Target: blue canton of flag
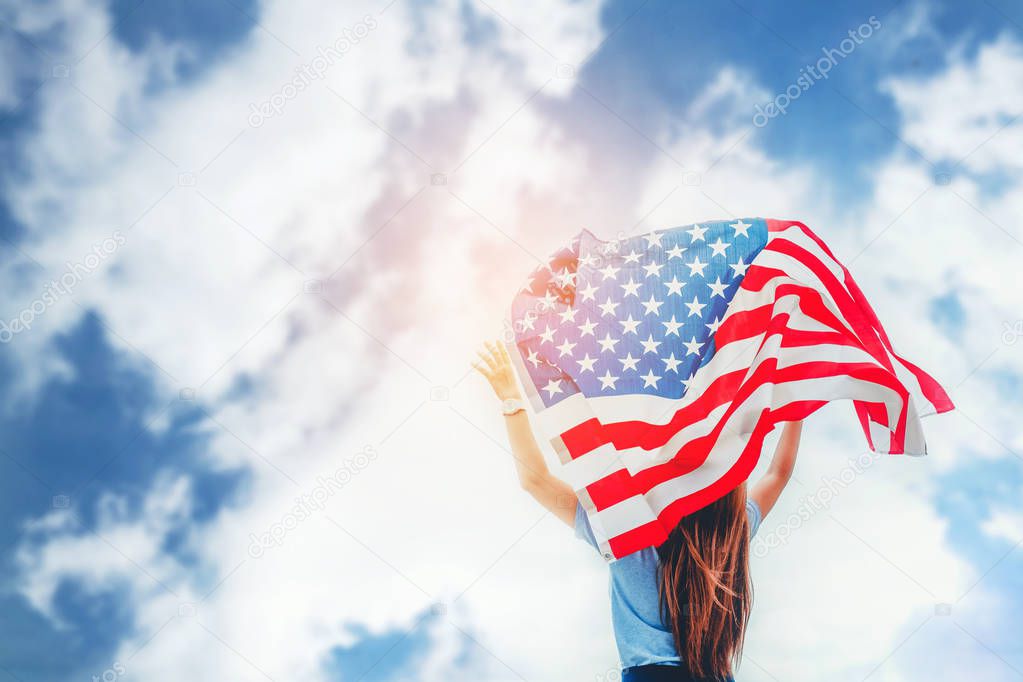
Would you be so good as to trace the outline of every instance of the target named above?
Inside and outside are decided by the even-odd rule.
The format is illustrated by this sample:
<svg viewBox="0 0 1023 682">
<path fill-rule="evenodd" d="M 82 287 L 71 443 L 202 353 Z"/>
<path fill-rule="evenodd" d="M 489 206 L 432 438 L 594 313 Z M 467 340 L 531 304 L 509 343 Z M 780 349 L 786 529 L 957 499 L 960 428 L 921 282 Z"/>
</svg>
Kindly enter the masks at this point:
<svg viewBox="0 0 1023 682">
<path fill-rule="evenodd" d="M 769 240 L 766 222 L 760 218 L 706 223 L 660 231 L 618 241 L 601 241 L 585 230 L 532 274 L 513 303 L 512 325 L 528 374 L 545 408 L 581 391 L 585 397 L 639 394 L 676 398 L 683 396 L 695 372 L 715 355 L 714 335 L 751 262 Z"/>
</svg>

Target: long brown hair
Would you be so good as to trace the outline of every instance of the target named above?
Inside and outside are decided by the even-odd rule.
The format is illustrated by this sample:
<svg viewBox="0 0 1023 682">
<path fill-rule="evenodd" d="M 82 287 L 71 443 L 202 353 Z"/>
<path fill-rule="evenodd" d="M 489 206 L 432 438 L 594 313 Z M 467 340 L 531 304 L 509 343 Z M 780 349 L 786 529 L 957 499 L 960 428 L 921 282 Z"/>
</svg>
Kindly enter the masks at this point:
<svg viewBox="0 0 1023 682">
<path fill-rule="evenodd" d="M 749 521 L 746 514 L 746 485 L 741 485 L 721 499 L 681 519 L 666 541 L 657 548 L 659 559 L 659 595 L 663 621 L 671 627 L 680 657 L 690 674 L 697 678 L 724 679 L 732 674 L 732 666 L 740 656 L 752 600 L 752 589 L 749 573 Z"/>
</svg>

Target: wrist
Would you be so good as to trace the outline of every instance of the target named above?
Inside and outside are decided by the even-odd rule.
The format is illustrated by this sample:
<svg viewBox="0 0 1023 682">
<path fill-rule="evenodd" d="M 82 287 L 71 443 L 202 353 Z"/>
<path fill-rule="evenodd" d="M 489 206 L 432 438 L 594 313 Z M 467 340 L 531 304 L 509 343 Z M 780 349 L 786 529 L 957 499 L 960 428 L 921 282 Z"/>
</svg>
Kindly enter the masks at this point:
<svg viewBox="0 0 1023 682">
<path fill-rule="evenodd" d="M 508 391 L 503 391 L 497 394 L 498 399 L 503 402 L 510 400 L 522 400 L 522 395 L 517 389 L 513 389 Z"/>
<path fill-rule="evenodd" d="M 504 416 L 508 417 L 525 411 L 525 403 L 520 399 L 522 398 L 507 398 L 501 401 L 501 411 Z"/>
</svg>

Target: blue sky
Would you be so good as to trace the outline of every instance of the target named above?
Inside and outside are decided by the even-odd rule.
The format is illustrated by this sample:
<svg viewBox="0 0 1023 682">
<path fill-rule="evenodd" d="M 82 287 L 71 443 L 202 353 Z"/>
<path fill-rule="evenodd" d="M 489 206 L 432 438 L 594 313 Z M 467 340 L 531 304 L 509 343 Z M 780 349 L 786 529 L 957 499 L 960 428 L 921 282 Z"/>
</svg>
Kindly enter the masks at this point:
<svg viewBox="0 0 1023 682">
<path fill-rule="evenodd" d="M 253 676 L 380 680 L 456 675 L 537 680 L 553 669 L 591 679 L 613 665 L 600 565 L 518 496 L 502 462 L 500 426 L 462 367 L 469 348 L 496 327 L 530 261 L 585 225 L 598 234 L 722 218 L 721 211 L 806 218 L 848 261 L 896 340 L 949 387 L 964 415 L 935 419 L 930 459 L 872 473 L 832 513 L 861 532 L 858 544 L 822 519 L 760 566 L 765 592 L 744 678 L 820 679 L 783 661 L 804 656 L 837 679 L 910 679 L 925 663 L 931 679 L 958 679 L 966 669 L 1005 681 L 1023 676 L 1023 650 L 1008 624 L 1023 605 L 1022 442 L 1017 425 L 1023 357 L 1010 332 L 1023 303 L 1010 282 L 1023 237 L 1013 222 L 1023 175 L 1018 105 L 999 75 L 1023 72 L 1023 9 L 1006 2 L 724 3 L 553 3 L 543 11 L 459 1 L 327 9 L 249 2 L 68 2 L 0 10 L 0 149 L 0 274 L 7 292 L 1 319 L 10 320 L 114 229 L 128 233 L 127 242 L 0 350 L 0 438 L 4 563 L 1 671 L 17 681 L 92 677 L 123 663 L 128 678 Z M 781 642 L 767 632 L 774 618 L 819 629 L 829 620 L 812 606 L 832 593 L 819 575 L 791 606 L 781 598 L 781 575 L 834 555 L 851 571 L 925 591 L 878 613 L 846 612 L 840 638 L 864 638 L 856 655 L 839 645 L 813 659 L 796 637 Z M 245 558 L 248 536 L 281 517 L 293 497 L 368 443 L 383 455 L 266 559 Z M 259 128 L 245 125 L 250 103 L 271 97 L 327 40 L 368 16 L 380 24 L 320 81 Z M 751 126 L 754 108 L 784 91 L 806 65 L 874 15 L 883 27 L 764 128 Z M 790 506 L 862 448 L 852 415 L 832 409 L 809 444 L 838 454 L 809 463 Z M 559 616 L 573 635 L 559 646 L 528 647 L 532 633 Z M 543 567 L 565 564 L 593 593 L 547 585 Z M 252 625 L 278 609 L 294 636 Z M 416 522 L 416 500 L 442 508 L 429 522 Z M 541 609 L 549 590 L 568 605 L 552 616 Z M 451 195 L 431 193 L 430 175 L 440 172 Z M 933 615 L 934 603 L 953 603 L 951 621 Z M 560 62 L 579 69 L 570 80 L 553 77 Z M 460 294 L 442 285 L 453 273 L 466 285 Z M 696 191 L 679 183 L 686 171 L 700 177 Z M 270 648 L 305 650 L 295 662 Z M 204 665 L 179 659 L 191 646 Z M 868 636 L 868 622 L 889 624 Z"/>
</svg>

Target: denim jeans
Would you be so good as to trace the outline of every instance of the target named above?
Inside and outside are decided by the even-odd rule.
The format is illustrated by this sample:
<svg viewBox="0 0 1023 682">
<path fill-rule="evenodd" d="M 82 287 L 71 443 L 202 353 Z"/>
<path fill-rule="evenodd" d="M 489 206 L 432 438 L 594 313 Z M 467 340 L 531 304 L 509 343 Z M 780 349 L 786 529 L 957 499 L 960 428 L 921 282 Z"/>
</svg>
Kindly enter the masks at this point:
<svg viewBox="0 0 1023 682">
<path fill-rule="evenodd" d="M 734 682 L 733 678 L 729 677 L 721 680 L 710 680 L 706 678 L 694 678 L 683 667 L 667 665 L 644 665 L 626 668 L 622 670 L 622 682 Z"/>
</svg>

